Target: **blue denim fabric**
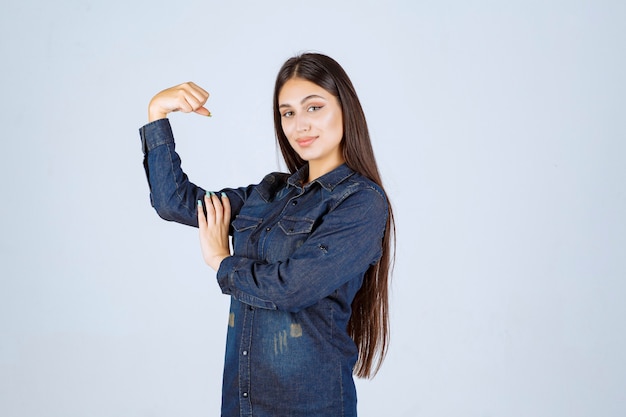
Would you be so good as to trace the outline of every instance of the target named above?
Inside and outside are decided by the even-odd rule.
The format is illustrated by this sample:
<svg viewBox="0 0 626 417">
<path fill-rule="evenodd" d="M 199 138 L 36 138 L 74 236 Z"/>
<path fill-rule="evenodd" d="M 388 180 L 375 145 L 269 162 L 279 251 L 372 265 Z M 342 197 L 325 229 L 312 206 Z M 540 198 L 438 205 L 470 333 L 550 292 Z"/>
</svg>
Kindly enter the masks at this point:
<svg viewBox="0 0 626 417">
<path fill-rule="evenodd" d="M 257 185 L 219 190 L 228 195 L 232 208 L 233 255 L 223 260 L 217 274 L 217 280 L 223 293 L 231 296 L 222 393 L 222 416 L 280 417 L 285 416 L 356 416 L 356 394 L 352 371 L 359 352 L 346 330 L 351 311 L 351 303 L 362 282 L 365 271 L 380 258 L 387 215 L 387 200 L 378 186 L 344 165 L 302 187 L 302 180 L 307 178 L 307 165 L 294 174 L 274 173 L 268 175 Z M 169 122 L 164 118 L 140 128 L 152 204 L 159 215 L 165 219 L 197 227 L 197 200 L 205 196 L 205 190 L 191 183 L 182 170 Z"/>
</svg>

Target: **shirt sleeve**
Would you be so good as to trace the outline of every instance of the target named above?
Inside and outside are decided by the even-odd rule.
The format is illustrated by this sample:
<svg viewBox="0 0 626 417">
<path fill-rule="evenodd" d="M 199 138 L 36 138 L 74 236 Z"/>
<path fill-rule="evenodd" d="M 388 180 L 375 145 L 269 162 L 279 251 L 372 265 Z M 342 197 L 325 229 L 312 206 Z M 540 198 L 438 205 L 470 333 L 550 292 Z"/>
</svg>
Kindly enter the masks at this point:
<svg viewBox="0 0 626 417">
<path fill-rule="evenodd" d="M 161 218 L 198 228 L 197 217 L 197 200 L 203 200 L 207 190 L 192 183 L 182 169 L 180 157 L 176 151 L 173 133 L 168 119 L 159 119 L 140 128 L 141 141 L 144 158 L 143 162 L 150 190 L 151 204 Z M 216 192 L 226 192 L 230 201 L 233 218 L 238 212 L 246 198 L 246 188 L 240 189 L 224 189 Z"/>
<path fill-rule="evenodd" d="M 382 253 L 382 240 L 386 224 L 388 209 L 386 198 L 376 189 L 368 187 L 352 193 L 322 218 L 321 222 L 308 238 L 287 260 L 270 263 L 237 256 L 228 257 L 223 260 L 217 274 L 218 281 L 223 293 L 232 295 L 242 302 L 256 307 L 296 312 L 314 304 L 353 279 L 361 280 L 368 268 L 379 260 Z"/>
</svg>

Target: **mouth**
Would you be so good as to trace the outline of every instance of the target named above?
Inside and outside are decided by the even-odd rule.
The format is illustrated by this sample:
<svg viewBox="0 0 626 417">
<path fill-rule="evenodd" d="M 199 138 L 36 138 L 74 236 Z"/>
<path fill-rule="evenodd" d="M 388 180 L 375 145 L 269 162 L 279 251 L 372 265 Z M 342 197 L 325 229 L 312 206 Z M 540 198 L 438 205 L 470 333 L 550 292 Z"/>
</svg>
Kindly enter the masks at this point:
<svg viewBox="0 0 626 417">
<path fill-rule="evenodd" d="M 307 137 L 303 137 L 296 139 L 296 144 L 297 142 L 300 147 L 307 147 L 311 145 L 317 138 L 317 136 L 309 136 Z"/>
</svg>

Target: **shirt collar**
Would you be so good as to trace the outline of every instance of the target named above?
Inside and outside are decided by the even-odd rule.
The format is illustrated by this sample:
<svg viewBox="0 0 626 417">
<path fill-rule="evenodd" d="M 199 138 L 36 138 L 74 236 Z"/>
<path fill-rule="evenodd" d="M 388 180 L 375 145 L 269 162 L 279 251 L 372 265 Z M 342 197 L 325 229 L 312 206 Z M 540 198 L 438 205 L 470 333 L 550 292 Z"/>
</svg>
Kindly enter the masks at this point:
<svg viewBox="0 0 626 417">
<path fill-rule="evenodd" d="M 333 170 L 314 180 L 309 184 L 308 184 L 303 188 L 307 188 L 314 183 L 319 183 L 324 188 L 331 191 L 342 182 L 356 173 L 344 163 Z M 308 164 L 305 164 L 289 177 L 288 182 L 289 185 L 297 187 L 302 187 L 302 183 L 308 178 Z"/>
</svg>

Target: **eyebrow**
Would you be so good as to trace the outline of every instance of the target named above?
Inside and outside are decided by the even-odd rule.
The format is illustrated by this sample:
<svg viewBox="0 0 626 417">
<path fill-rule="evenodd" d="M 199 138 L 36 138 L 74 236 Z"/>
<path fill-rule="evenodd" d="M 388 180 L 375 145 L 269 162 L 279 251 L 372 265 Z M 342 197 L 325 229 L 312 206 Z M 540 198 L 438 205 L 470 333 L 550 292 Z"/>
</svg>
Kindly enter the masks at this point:
<svg viewBox="0 0 626 417">
<path fill-rule="evenodd" d="M 319 95 L 313 94 L 308 96 L 307 96 L 301 100 L 300 104 L 304 104 L 307 100 L 314 98 L 319 98 L 325 100 L 326 100 L 325 98 Z M 290 107 L 290 105 L 288 104 L 283 104 L 279 105 L 279 108 Z"/>
</svg>

